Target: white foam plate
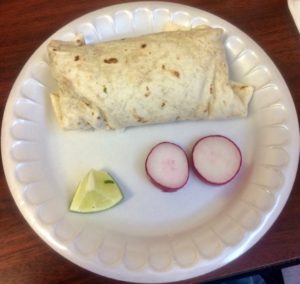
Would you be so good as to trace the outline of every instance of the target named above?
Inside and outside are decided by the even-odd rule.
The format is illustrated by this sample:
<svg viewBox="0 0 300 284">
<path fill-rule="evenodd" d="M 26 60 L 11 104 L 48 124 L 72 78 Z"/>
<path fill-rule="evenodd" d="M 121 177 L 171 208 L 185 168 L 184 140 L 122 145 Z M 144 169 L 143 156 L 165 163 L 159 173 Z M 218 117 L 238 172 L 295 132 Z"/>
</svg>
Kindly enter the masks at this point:
<svg viewBox="0 0 300 284">
<path fill-rule="evenodd" d="M 225 30 L 224 44 L 228 59 L 231 79 L 254 85 L 256 89 L 248 118 L 225 121 L 210 121 L 188 122 L 131 128 L 125 131 L 62 131 L 58 126 L 51 108 L 48 94 L 52 84 L 46 53 L 46 46 L 49 39 L 36 50 L 20 73 L 9 95 L 3 121 L 1 142 L 4 170 L 10 190 L 17 205 L 29 224 L 44 241 L 60 254 L 83 268 L 111 278 L 135 282 L 164 282 L 182 280 L 201 275 L 214 270 L 232 261 L 249 249 L 266 233 L 283 209 L 292 188 L 296 173 L 299 155 L 299 130 L 297 116 L 291 95 L 280 73 L 267 55 L 251 38 L 229 23 L 207 12 L 182 5 L 160 2 L 138 2 L 107 7 L 88 14 L 68 24 L 49 38 L 71 40 L 77 33 L 82 33 L 87 43 L 138 35 L 162 30 L 166 23 L 171 22 L 186 26 L 195 26 L 201 24 L 221 27 Z M 151 147 L 161 141 L 173 141 L 189 151 L 192 145 L 198 138 L 210 134 L 220 134 L 229 137 L 239 145 L 244 159 L 240 174 L 227 185 L 215 187 L 202 183 L 192 174 L 186 186 L 181 190 L 172 194 L 159 191 L 147 179 L 144 170 L 144 161 Z M 94 214 L 78 214 L 70 212 L 68 208 L 78 181 L 92 168 L 109 170 L 120 184 L 125 197 L 119 205 L 107 211 Z"/>
</svg>

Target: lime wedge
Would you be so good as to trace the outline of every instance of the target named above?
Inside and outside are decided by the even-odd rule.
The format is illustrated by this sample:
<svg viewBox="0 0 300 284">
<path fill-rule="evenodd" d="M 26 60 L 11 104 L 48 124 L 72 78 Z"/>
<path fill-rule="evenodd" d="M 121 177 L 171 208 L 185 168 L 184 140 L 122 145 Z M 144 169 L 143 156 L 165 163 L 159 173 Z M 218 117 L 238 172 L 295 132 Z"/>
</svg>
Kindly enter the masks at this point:
<svg viewBox="0 0 300 284">
<path fill-rule="evenodd" d="M 123 196 L 117 184 L 113 178 L 105 171 L 101 171 L 91 170 L 82 180 L 79 184 L 76 191 L 70 206 L 70 210 L 76 212 L 84 213 L 95 212 L 105 210 L 110 208 L 114 206 L 122 200 Z"/>
</svg>

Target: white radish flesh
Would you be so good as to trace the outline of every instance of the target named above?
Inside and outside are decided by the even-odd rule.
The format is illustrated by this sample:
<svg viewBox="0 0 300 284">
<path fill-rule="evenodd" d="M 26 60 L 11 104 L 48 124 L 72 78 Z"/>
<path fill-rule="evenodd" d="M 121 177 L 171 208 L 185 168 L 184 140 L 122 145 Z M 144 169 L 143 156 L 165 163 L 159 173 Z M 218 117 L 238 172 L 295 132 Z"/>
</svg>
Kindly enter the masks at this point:
<svg viewBox="0 0 300 284">
<path fill-rule="evenodd" d="M 220 135 L 213 135 L 202 138 L 194 145 L 192 153 L 192 164 L 195 171 L 198 176 L 203 180 L 211 184 L 216 185 L 220 185 L 225 184 L 232 180 L 236 176 L 240 169 L 242 161 L 241 153 L 239 149 L 235 143 L 228 138 Z"/>
<path fill-rule="evenodd" d="M 189 168 L 187 156 L 184 150 L 179 146 L 173 143 L 167 142 L 162 142 L 153 147 L 148 156 L 146 160 L 145 166 L 146 172 L 150 179 L 153 184 L 158 187 L 164 191 L 171 192 L 175 191 L 183 187 L 186 183 L 188 179 L 189 175 Z"/>
</svg>

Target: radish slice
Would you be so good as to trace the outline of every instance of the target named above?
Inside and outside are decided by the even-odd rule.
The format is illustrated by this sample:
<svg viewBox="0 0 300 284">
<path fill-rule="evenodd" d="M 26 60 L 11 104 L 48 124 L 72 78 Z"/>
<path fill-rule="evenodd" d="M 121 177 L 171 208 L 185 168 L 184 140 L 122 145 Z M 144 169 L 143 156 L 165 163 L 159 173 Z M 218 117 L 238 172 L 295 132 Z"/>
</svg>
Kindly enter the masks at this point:
<svg viewBox="0 0 300 284">
<path fill-rule="evenodd" d="M 162 190 L 168 192 L 172 192 L 177 190 L 183 187 L 187 182 L 189 175 L 189 168 L 187 156 L 184 150 L 179 146 L 173 143 L 167 142 L 162 142 L 153 147 L 148 156 L 146 160 L 145 166 L 146 172 L 151 181 L 154 185 L 158 187 Z"/>
<path fill-rule="evenodd" d="M 192 153 L 192 164 L 195 171 L 199 178 L 211 184 L 216 185 L 222 185 L 227 183 L 233 179 L 238 173 L 240 169 L 242 161 L 242 156 L 240 150 L 235 143 L 228 138 L 220 135 L 213 135 L 204 137 L 197 141 L 193 148 Z"/>
</svg>

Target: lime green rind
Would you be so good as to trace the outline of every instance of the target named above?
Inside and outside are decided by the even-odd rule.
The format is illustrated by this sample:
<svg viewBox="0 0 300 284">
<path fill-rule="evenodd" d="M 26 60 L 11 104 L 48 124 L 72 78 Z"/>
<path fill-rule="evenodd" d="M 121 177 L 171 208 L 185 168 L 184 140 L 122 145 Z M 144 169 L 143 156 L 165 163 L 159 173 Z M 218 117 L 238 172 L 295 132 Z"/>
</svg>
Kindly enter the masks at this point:
<svg viewBox="0 0 300 284">
<path fill-rule="evenodd" d="M 93 209 L 95 210 L 91 209 L 86 211 L 81 209 L 72 209 L 70 206 L 69 210 L 72 212 L 76 213 L 80 213 L 84 214 L 93 213 L 105 211 L 113 208 L 120 203 L 123 199 L 123 196 L 118 202 L 113 205 L 112 205 L 109 207 L 101 209 Z"/>
<path fill-rule="evenodd" d="M 79 184 L 70 206 L 70 211 L 74 212 L 85 213 L 89 213 L 103 211 L 111 208 L 118 204 L 123 199 L 123 195 L 114 179 L 105 171 L 99 171 L 91 170 L 82 180 Z M 113 181 L 112 183 L 106 183 L 107 179 Z"/>
</svg>

